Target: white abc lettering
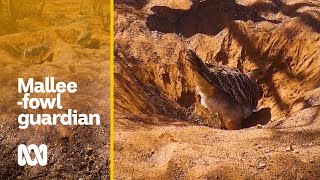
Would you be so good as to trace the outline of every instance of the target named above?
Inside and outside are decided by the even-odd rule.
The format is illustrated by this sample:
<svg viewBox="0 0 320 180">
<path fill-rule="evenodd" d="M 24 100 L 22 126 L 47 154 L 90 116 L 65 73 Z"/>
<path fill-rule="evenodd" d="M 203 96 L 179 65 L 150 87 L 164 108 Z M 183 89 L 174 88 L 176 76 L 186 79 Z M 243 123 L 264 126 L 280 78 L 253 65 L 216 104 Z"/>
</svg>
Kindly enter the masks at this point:
<svg viewBox="0 0 320 180">
<path fill-rule="evenodd" d="M 23 166 L 27 164 L 31 166 L 34 166 L 39 163 L 39 165 L 44 166 L 47 164 L 47 147 L 45 144 L 41 144 L 39 147 L 34 144 L 30 144 L 27 148 L 25 144 L 20 144 L 18 147 L 18 164 L 21 166 Z M 31 159 L 30 154 L 33 149 L 35 156 L 35 157 L 33 160 Z M 42 157 L 41 155 L 42 152 Z"/>
</svg>

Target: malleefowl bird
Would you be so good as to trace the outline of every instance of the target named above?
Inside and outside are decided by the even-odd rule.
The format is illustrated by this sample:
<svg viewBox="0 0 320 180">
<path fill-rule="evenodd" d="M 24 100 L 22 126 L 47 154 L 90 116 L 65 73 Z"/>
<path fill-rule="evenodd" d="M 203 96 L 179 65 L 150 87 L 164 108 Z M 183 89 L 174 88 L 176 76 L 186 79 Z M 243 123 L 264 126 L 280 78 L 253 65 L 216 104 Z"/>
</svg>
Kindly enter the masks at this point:
<svg viewBox="0 0 320 180">
<path fill-rule="evenodd" d="M 85 30 L 81 31 L 81 32 L 78 37 L 76 43 L 76 44 L 84 46 L 88 46 L 86 45 L 90 44 L 91 38 L 91 33 L 89 29 L 89 28 L 88 26 Z"/>
<path fill-rule="evenodd" d="M 44 58 L 48 57 L 49 50 L 49 46 L 45 44 L 37 44 L 39 45 L 34 45 L 27 48 L 24 52 L 24 56 L 31 59 L 33 64 L 40 64 L 44 62 L 45 60 Z"/>
<path fill-rule="evenodd" d="M 229 67 L 217 64 L 208 64 L 203 62 L 194 51 L 188 49 L 187 55 L 187 59 L 196 76 L 197 85 L 196 90 L 201 97 L 201 104 L 211 111 L 218 113 L 221 118 L 222 115 L 222 125 L 229 130 L 236 130 L 241 128 L 241 122 L 251 114 L 256 109 L 259 97 L 259 88 L 257 81 L 262 77 L 262 73 L 258 68 L 246 74 L 242 73 L 238 70 L 229 68 Z"/>
</svg>

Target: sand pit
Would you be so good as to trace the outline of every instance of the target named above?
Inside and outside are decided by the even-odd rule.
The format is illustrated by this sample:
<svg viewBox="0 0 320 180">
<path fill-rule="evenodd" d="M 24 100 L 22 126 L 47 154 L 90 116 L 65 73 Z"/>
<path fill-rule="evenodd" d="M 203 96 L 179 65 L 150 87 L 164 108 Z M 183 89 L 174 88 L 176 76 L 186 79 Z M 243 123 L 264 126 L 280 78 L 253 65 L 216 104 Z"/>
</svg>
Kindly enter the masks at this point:
<svg viewBox="0 0 320 180">
<path fill-rule="evenodd" d="M 131 2 L 118 0 L 115 6 L 115 108 L 116 115 L 115 124 L 115 174 L 117 179 L 318 179 L 320 175 L 320 142 L 318 138 L 320 132 L 319 99 L 320 78 L 319 47 L 320 2 L 299 0 L 295 1 L 234 0 L 222 1 L 215 0 L 199 1 L 160 1 L 156 0 Z M 260 83 L 263 95 L 259 101 L 258 111 L 250 116 L 243 124 L 241 130 L 233 131 L 222 130 L 219 117 L 201 106 L 195 91 L 195 78 L 185 59 L 186 50 L 190 48 L 194 50 L 209 63 L 214 62 L 236 68 L 245 73 L 256 68 L 262 69 L 265 75 Z"/>
</svg>

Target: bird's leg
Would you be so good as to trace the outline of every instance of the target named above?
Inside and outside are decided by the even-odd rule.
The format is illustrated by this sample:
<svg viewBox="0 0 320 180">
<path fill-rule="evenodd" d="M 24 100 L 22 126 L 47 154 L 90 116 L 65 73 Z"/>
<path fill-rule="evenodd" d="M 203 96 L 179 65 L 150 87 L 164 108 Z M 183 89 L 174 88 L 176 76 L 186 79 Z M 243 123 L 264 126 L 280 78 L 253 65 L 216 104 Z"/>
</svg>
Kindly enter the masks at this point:
<svg viewBox="0 0 320 180">
<path fill-rule="evenodd" d="M 224 118 L 224 124 L 227 130 L 237 130 L 241 128 L 240 125 L 241 127 L 241 125 L 238 121 L 232 120 L 228 118 Z"/>
<path fill-rule="evenodd" d="M 225 117 L 221 115 L 218 113 L 216 113 L 221 123 L 221 125 L 222 129 L 229 130 L 237 130 L 241 128 L 241 123 L 240 125 L 239 121 L 233 120 L 227 117 Z"/>
<path fill-rule="evenodd" d="M 226 124 L 225 124 L 223 116 L 222 117 L 219 113 L 215 113 L 219 120 L 221 124 L 221 128 L 223 129 L 227 129 Z"/>
<path fill-rule="evenodd" d="M 33 63 L 35 64 L 41 64 L 42 60 L 42 55 L 40 55 L 37 60 L 37 61 Z"/>
</svg>

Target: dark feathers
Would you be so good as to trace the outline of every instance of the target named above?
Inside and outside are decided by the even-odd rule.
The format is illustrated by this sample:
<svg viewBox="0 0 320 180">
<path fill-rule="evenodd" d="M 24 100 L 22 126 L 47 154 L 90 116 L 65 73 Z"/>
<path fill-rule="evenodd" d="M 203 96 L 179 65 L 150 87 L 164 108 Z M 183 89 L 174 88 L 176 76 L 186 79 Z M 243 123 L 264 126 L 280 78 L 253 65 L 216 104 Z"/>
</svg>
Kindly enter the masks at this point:
<svg viewBox="0 0 320 180">
<path fill-rule="evenodd" d="M 212 85 L 223 91 L 227 93 L 238 103 L 243 107 L 245 116 L 250 115 L 257 105 L 258 99 L 258 85 L 251 79 L 247 75 L 242 73 L 239 71 L 234 69 L 230 69 L 229 67 L 217 64 L 208 64 L 203 62 L 197 55 L 194 51 L 188 49 L 187 55 L 187 59 L 190 64 L 194 70 Z"/>
</svg>

